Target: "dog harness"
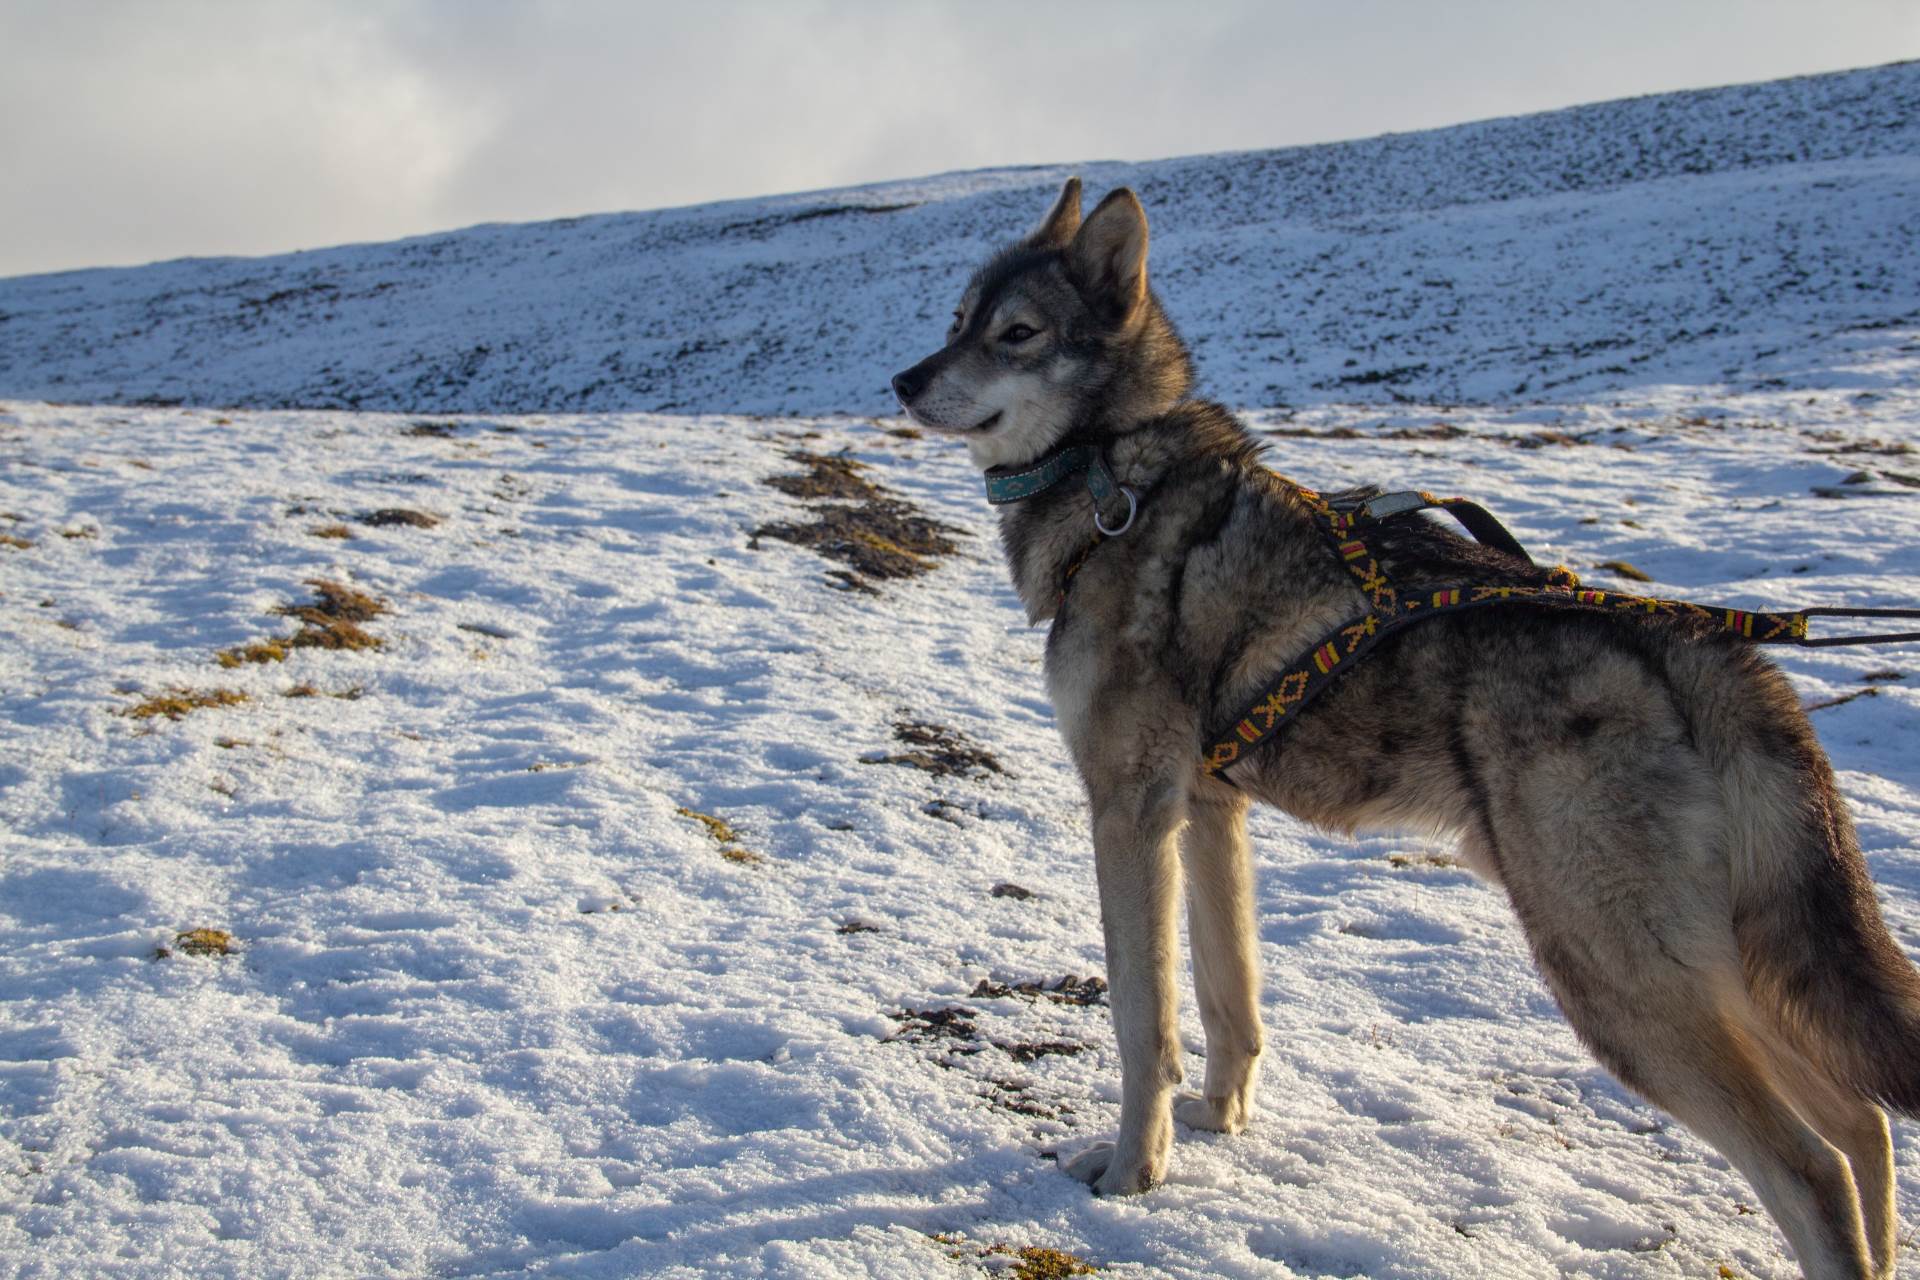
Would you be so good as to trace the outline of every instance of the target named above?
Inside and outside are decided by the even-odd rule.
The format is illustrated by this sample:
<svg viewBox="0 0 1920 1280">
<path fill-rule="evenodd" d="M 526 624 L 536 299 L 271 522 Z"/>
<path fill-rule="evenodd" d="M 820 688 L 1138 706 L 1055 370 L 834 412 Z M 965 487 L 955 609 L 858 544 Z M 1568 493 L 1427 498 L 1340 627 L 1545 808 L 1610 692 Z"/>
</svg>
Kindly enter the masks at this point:
<svg viewBox="0 0 1920 1280">
<path fill-rule="evenodd" d="M 1424 491 L 1397 492 L 1337 502 L 1282 477 L 1276 477 L 1306 507 L 1331 550 L 1355 578 L 1372 605 L 1368 611 L 1336 627 L 1295 660 L 1228 724 L 1210 735 L 1201 761 L 1204 773 L 1215 774 L 1241 759 L 1246 751 L 1274 739 L 1294 715 L 1386 637 L 1424 619 L 1490 605 L 1511 604 L 1699 620 L 1754 643 L 1783 643 L 1810 647 L 1920 641 L 1920 631 L 1854 636 L 1812 637 L 1808 621 L 1815 617 L 1920 618 L 1920 610 L 1816 607 L 1787 612 L 1754 611 L 1584 587 L 1566 566 L 1550 567 L 1543 583 L 1528 585 L 1460 583 L 1409 591 L 1394 586 L 1366 542 L 1366 529 L 1388 518 L 1431 508 L 1448 512 L 1478 541 L 1533 564 L 1523 546 L 1482 506 L 1461 498 L 1440 498 Z"/>
<path fill-rule="evenodd" d="M 1813 607 L 1787 612 L 1745 610 L 1585 587 L 1566 566 L 1553 566 L 1538 584 L 1462 583 L 1407 589 L 1395 586 L 1366 542 L 1367 530 L 1388 519 L 1430 509 L 1450 514 L 1477 542 L 1533 564 L 1524 547 L 1493 515 L 1472 501 L 1414 490 L 1335 500 L 1275 474 L 1273 478 L 1306 508 L 1330 550 L 1356 580 L 1371 607 L 1336 627 L 1284 668 L 1232 721 L 1209 735 L 1202 753 L 1202 772 L 1218 776 L 1254 748 L 1276 740 L 1298 713 L 1388 636 L 1426 619 L 1491 605 L 1508 604 L 1696 620 L 1754 643 L 1780 643 L 1811 647 L 1920 641 L 1920 631 L 1819 637 L 1810 635 L 1810 619 L 1820 617 L 1920 619 L 1920 609 Z M 1073 445 L 1024 468 L 991 468 L 986 474 L 988 503 L 999 505 L 1034 496 L 1084 470 L 1099 536 L 1070 563 L 1059 591 L 1063 601 L 1073 576 L 1102 541 L 1128 532 L 1139 513 L 1139 497 L 1131 488 L 1118 484 L 1101 449 Z M 1126 518 L 1115 528 L 1103 523 L 1099 505 L 1117 492 L 1127 498 Z"/>
</svg>

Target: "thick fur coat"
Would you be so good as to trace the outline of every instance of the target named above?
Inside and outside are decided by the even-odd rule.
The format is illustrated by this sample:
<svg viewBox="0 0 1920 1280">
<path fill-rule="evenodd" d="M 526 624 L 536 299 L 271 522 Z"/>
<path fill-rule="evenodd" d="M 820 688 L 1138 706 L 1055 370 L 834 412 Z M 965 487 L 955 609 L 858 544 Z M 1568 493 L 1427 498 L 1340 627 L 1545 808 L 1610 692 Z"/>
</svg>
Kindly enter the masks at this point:
<svg viewBox="0 0 1920 1280">
<path fill-rule="evenodd" d="M 1143 1192 L 1165 1176 L 1176 1119 L 1192 1127 L 1237 1133 L 1252 1119 L 1255 1069 L 1263 1048 L 1245 810 L 1256 799 L 1323 827 L 1413 829 L 1454 834 L 1469 865 L 1507 892 L 1542 974 L 1580 1037 L 1613 1074 L 1712 1143 L 1751 1180 L 1811 1278 L 1891 1277 L 1896 1234 L 1887 1108 L 1920 1111 L 1920 977 L 1887 932 L 1829 764 L 1783 676 L 1745 643 L 1683 622 L 1502 606 L 1435 619 L 1390 637 L 1272 742 L 1211 777 L 1200 767 L 1203 742 L 1288 662 L 1366 604 L 1352 576 L 1331 556 L 1302 501 L 1261 464 L 1256 443 L 1225 409 L 1190 398 L 1191 365 L 1146 277 L 1148 224 L 1132 192 L 1113 191 L 1083 223 L 1075 179 L 1033 235 L 991 260 L 966 287 L 946 345 L 894 382 L 914 421 L 962 437 L 980 467 L 1023 465 L 1070 444 L 1098 445 L 1117 480 L 1138 495 L 1139 517 L 1122 537 L 1098 537 L 1089 489 L 1069 482 L 1001 510 L 1008 569 L 1032 621 L 1050 620 L 1045 675 L 1062 734 L 1087 791 L 1123 1087 L 1118 1136 L 1066 1161 L 1066 1170 L 1107 1194 Z M 1538 583 L 1543 571 L 1409 513 L 1369 531 L 1369 544 L 1399 584 Z M 1182 1063 L 1175 1019 L 1176 914 L 1184 887 L 1207 1056 L 1202 1088 L 1175 1098 Z"/>
</svg>

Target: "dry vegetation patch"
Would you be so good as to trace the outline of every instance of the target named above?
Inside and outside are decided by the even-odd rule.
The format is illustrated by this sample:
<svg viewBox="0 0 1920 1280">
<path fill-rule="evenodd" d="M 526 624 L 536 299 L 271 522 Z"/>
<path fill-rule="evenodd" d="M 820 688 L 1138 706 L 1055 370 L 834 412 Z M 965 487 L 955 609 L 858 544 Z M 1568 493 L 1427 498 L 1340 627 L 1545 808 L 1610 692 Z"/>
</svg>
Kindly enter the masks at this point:
<svg viewBox="0 0 1920 1280">
<path fill-rule="evenodd" d="M 363 686 L 356 684 L 338 691 L 323 691 L 310 683 L 302 682 L 287 689 L 282 696 L 293 699 L 319 697 L 328 697 L 343 700 L 358 700 L 364 693 Z"/>
<path fill-rule="evenodd" d="M 197 928 L 176 933 L 172 948 L 163 946 L 157 949 L 155 958 L 166 958 L 176 950 L 189 955 L 202 956 L 224 956 L 232 953 L 234 940 L 231 934 L 224 930 L 209 928 Z"/>
<path fill-rule="evenodd" d="M 384 527 L 403 526 L 422 528 L 433 528 L 441 522 L 441 517 L 417 510 L 401 508 L 384 508 L 363 512 L 356 517 L 359 523 L 372 527 Z"/>
<path fill-rule="evenodd" d="M 1608 560 L 1597 563 L 1596 567 L 1613 573 L 1617 576 L 1634 581 L 1649 582 L 1653 580 L 1651 576 L 1631 563 L 1623 560 Z"/>
<path fill-rule="evenodd" d="M 775 522 L 755 528 L 748 545 L 755 548 L 764 536 L 809 547 L 852 568 L 832 575 L 850 589 L 873 592 L 873 582 L 908 578 L 931 570 L 939 558 L 958 550 L 950 535 L 963 532 L 922 515 L 918 509 L 862 476 L 866 466 L 850 458 L 795 451 L 786 456 L 804 467 L 804 471 L 766 478 L 766 484 L 803 499 L 826 499 L 809 508 L 814 518 L 810 523 Z"/>
<path fill-rule="evenodd" d="M 383 601 L 338 583 L 320 579 L 307 580 L 316 598 L 304 604 L 276 606 L 271 613 L 298 620 L 302 626 L 291 635 L 255 642 L 217 653 L 216 659 L 222 667 L 231 669 L 245 664 L 283 661 L 294 649 L 311 648 L 358 651 L 382 648 L 384 641 L 364 630 L 360 624 L 389 611 Z"/>
<path fill-rule="evenodd" d="M 803 466 L 803 472 L 771 476 L 764 481 L 767 485 L 796 497 L 813 500 L 865 501 L 885 496 L 884 491 L 861 475 L 869 469 L 867 465 L 849 457 L 837 455 L 817 455 L 802 450 L 787 453 L 786 458 Z"/>
<path fill-rule="evenodd" d="M 712 839 L 721 846 L 720 851 L 722 857 L 729 861 L 745 865 L 753 865 L 764 861 L 763 855 L 741 845 L 739 835 L 724 818 L 682 806 L 677 808 L 677 813 L 701 824 Z"/>
<path fill-rule="evenodd" d="M 1064 1251 L 1038 1246 L 1017 1247 L 998 1242 L 984 1246 L 957 1233 L 938 1233 L 928 1238 L 945 1248 L 952 1259 L 973 1261 L 999 1275 L 1011 1276 L 1015 1280 L 1068 1280 L 1072 1277 L 1097 1274 L 1099 1268 L 1080 1257 Z"/>
<path fill-rule="evenodd" d="M 893 725 L 895 739 L 909 747 L 904 751 L 890 754 L 878 753 L 861 757 L 861 763 L 899 765 L 918 769 L 937 777 L 955 776 L 981 778 L 990 773 L 1005 775 L 1006 770 L 992 753 L 973 743 L 957 730 L 935 723 L 913 720 L 898 720 Z"/>
<path fill-rule="evenodd" d="M 997 983 L 983 978 L 970 993 L 970 999 L 993 999 L 1019 997 L 1034 1000 L 1044 999 L 1052 1002 L 1080 1006 L 1089 1006 L 1105 1004 L 1109 985 L 1099 976 L 1080 977 L 1074 974 L 1068 974 L 1054 981 L 1032 980 L 1009 984 Z"/>
<path fill-rule="evenodd" d="M 123 709 L 119 714 L 136 719 L 149 719 L 161 716 L 177 721 L 196 709 L 232 706 L 248 701 L 248 695 L 231 689 L 196 690 L 182 687 L 174 687 L 163 693 L 152 695 L 131 707 Z"/>
</svg>

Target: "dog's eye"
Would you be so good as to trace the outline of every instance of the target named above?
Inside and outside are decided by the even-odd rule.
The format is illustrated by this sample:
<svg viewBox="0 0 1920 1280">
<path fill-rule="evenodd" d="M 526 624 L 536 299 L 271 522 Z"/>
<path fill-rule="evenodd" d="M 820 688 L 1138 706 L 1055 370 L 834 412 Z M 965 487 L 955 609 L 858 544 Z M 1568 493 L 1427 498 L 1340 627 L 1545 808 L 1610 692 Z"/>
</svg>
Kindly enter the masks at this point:
<svg viewBox="0 0 1920 1280">
<path fill-rule="evenodd" d="M 956 309 L 953 313 L 952 322 L 950 328 L 950 332 L 957 332 L 962 326 L 965 312 L 961 309 Z"/>
<path fill-rule="evenodd" d="M 999 340 L 1004 343 L 1013 344 L 1023 343 L 1035 336 L 1039 330 L 1024 324 L 1016 324 L 1009 327 L 999 335 Z"/>
</svg>

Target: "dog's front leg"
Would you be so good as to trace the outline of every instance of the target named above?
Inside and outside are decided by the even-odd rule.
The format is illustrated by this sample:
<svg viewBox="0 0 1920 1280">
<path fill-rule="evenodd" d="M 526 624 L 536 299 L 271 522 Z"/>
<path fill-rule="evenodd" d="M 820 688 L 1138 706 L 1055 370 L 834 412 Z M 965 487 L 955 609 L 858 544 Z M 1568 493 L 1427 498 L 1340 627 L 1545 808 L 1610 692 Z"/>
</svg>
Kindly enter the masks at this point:
<svg viewBox="0 0 1920 1280">
<path fill-rule="evenodd" d="M 1182 841 L 1189 902 L 1190 942 L 1196 994 L 1207 1046 L 1204 1092 L 1181 1095 L 1172 1108 L 1176 1119 L 1194 1128 L 1233 1134 L 1245 1128 L 1252 1114 L 1254 1077 L 1263 1042 L 1258 999 L 1259 985 L 1245 793 L 1217 780 L 1198 781 L 1189 803 L 1189 818 Z"/>
<path fill-rule="evenodd" d="M 1184 818 L 1184 788 L 1169 780 L 1143 787 L 1121 789 L 1119 794 L 1092 796 L 1095 857 L 1110 987 L 1110 1003 L 1122 1066 L 1122 1103 L 1118 1140 L 1098 1144 L 1068 1161 L 1066 1170 L 1104 1194 L 1135 1194 L 1164 1179 L 1172 1136 L 1170 1093 L 1182 1075 L 1175 1002 L 1176 903 L 1179 893 L 1178 830 Z"/>
</svg>

